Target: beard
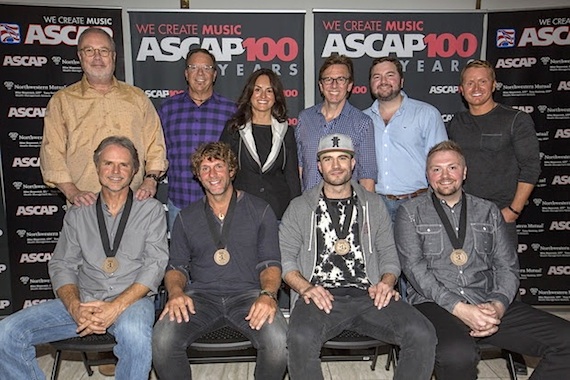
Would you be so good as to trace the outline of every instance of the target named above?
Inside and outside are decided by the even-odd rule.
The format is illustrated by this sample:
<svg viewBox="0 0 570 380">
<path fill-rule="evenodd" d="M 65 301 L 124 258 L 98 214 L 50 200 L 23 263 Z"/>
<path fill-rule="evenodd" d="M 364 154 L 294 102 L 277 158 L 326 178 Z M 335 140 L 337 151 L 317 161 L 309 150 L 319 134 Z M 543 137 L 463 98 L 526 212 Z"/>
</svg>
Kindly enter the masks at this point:
<svg viewBox="0 0 570 380">
<path fill-rule="evenodd" d="M 374 94 L 375 96 L 378 100 L 383 102 L 390 101 L 394 99 L 400 95 L 401 89 L 398 85 L 397 87 L 392 87 L 390 91 L 386 94 L 382 95 L 380 90 L 377 90 Z"/>
</svg>

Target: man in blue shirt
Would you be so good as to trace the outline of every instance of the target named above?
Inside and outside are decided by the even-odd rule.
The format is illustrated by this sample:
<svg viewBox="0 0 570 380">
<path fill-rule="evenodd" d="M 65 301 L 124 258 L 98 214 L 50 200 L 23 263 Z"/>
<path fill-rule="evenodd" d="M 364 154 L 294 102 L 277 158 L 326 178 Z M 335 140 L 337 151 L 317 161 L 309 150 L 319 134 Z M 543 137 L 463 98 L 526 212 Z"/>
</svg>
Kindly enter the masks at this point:
<svg viewBox="0 0 570 380">
<path fill-rule="evenodd" d="M 230 100 L 214 92 L 213 86 L 217 75 L 217 67 L 215 57 L 207 50 L 199 48 L 190 50 L 186 58 L 185 78 L 188 84 L 188 90 L 165 100 L 158 112 L 162 123 L 167 149 L 167 156 L 171 163 L 168 172 L 168 225 L 170 230 L 180 209 L 187 207 L 191 203 L 203 197 L 204 193 L 198 181 L 193 175 L 190 169 L 189 158 L 199 145 L 206 142 L 217 141 L 227 121 L 236 110 L 235 104 Z"/>
<path fill-rule="evenodd" d="M 434 144 L 447 139 L 446 130 L 439 111 L 434 107 L 424 102 L 409 98 L 402 90 L 404 81 L 402 64 L 396 57 L 384 57 L 373 60 L 370 70 L 370 90 L 376 99 L 370 108 L 363 111 L 373 119 L 377 163 L 379 174 L 375 188 L 385 202 L 392 219 L 394 220 L 397 208 L 401 203 L 426 191 L 427 185 L 425 174 L 425 164 L 428 151 Z"/>
<path fill-rule="evenodd" d="M 298 157 L 303 191 L 310 189 L 319 183 L 322 178 L 317 166 L 317 149 L 320 139 L 328 134 L 339 133 L 350 136 L 353 142 L 355 150 L 356 166 L 354 170 L 354 176 L 365 189 L 374 192 L 374 184 L 378 176 L 374 145 L 374 131 L 372 121 L 365 115 L 347 101 L 353 86 L 353 65 L 350 58 L 340 55 L 332 55 L 326 59 L 319 71 L 319 86 L 324 102 L 303 110 L 299 116 L 299 123 L 295 131 L 298 149 Z"/>
</svg>

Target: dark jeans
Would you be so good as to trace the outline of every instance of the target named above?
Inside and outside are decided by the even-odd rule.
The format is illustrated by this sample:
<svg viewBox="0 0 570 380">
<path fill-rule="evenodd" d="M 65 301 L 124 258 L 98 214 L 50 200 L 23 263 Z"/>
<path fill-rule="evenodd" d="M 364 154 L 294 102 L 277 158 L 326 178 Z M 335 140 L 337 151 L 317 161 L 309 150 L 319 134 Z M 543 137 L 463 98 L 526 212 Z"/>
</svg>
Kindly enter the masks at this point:
<svg viewBox="0 0 570 380">
<path fill-rule="evenodd" d="M 327 314 L 316 307 L 312 301 L 308 306 L 302 298 L 297 301 L 290 317 L 288 337 L 289 357 L 289 375 L 292 380 L 306 379 L 311 380 L 324 379 L 319 358 L 322 344 L 347 329 L 382 341 L 400 346 L 399 362 L 393 379 L 412 379 L 421 380 L 430 378 L 433 368 L 436 340 L 434 328 L 429 321 L 410 305 L 402 301 L 391 301 L 388 306 L 379 310 L 373 305 L 373 301 L 366 295 L 361 297 L 343 296 L 335 296 L 331 313 Z"/>
<path fill-rule="evenodd" d="M 535 369 L 530 379 L 545 380 L 556 380 L 567 379 L 570 373 L 570 322 L 515 300 L 509 307 L 501 320 L 498 332 L 480 340 L 508 350 L 531 356 L 543 358 Z M 421 312 L 433 323 L 437 332 L 438 342 L 436 353 L 435 372 L 438 380 L 454 380 L 461 379 L 468 380 L 477 378 L 477 365 L 480 359 L 475 339 L 469 335 L 470 328 L 446 310 L 434 303 L 422 303 L 414 306 Z"/>
<path fill-rule="evenodd" d="M 257 350 L 257 357 L 255 373 L 255 378 L 262 380 L 271 379 L 280 380 L 284 377 L 287 361 L 287 352 L 286 341 L 287 323 L 280 310 L 275 316 L 273 323 L 267 323 L 259 330 L 252 330 L 245 319 L 251 306 L 259 294 L 259 290 L 253 290 L 242 295 L 222 297 L 203 293 L 192 292 L 188 293 L 194 303 L 196 314 L 190 316 L 190 321 L 179 323 L 170 320 L 166 317 L 156 323 L 153 334 L 153 355 L 154 367 L 158 376 L 161 380 L 168 379 L 178 380 L 183 379 L 191 379 L 191 371 L 188 361 L 186 351 L 188 346 L 204 334 L 222 327 L 228 325 L 239 331 L 249 339 Z"/>
</svg>

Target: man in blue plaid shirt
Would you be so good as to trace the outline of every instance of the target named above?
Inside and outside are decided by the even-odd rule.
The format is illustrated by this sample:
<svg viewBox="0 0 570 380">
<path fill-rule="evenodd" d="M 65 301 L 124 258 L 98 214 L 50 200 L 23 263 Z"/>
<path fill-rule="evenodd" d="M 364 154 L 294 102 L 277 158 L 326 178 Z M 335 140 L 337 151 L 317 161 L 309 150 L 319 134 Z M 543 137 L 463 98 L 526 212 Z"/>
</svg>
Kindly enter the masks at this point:
<svg viewBox="0 0 570 380">
<path fill-rule="evenodd" d="M 167 149 L 167 157 L 170 162 L 168 173 L 168 225 L 170 230 L 179 211 L 195 201 L 202 198 L 204 194 L 200 184 L 194 177 L 190 169 L 190 156 L 200 144 L 218 140 L 226 122 L 236 112 L 236 106 L 234 102 L 214 92 L 213 86 L 217 75 L 217 68 L 215 56 L 206 49 L 196 48 L 188 52 L 184 74 L 188 85 L 188 91 L 169 98 L 160 106 L 159 113 L 165 136 Z"/>
</svg>

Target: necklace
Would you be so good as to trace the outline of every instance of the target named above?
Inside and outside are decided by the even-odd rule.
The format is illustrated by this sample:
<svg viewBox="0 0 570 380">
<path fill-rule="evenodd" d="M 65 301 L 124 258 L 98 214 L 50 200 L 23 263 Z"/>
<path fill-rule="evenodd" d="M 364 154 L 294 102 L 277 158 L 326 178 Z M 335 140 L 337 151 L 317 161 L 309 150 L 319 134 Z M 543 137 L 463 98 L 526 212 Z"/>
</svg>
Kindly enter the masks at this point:
<svg viewBox="0 0 570 380">
<path fill-rule="evenodd" d="M 202 103 L 209 99 L 210 97 L 210 96 L 204 99 L 202 99 L 196 98 L 190 95 L 190 98 L 196 102 L 201 103 Z"/>
<path fill-rule="evenodd" d="M 219 212 L 217 216 L 218 216 L 219 219 L 223 221 L 225 217 L 225 214 L 221 212 Z"/>
</svg>

